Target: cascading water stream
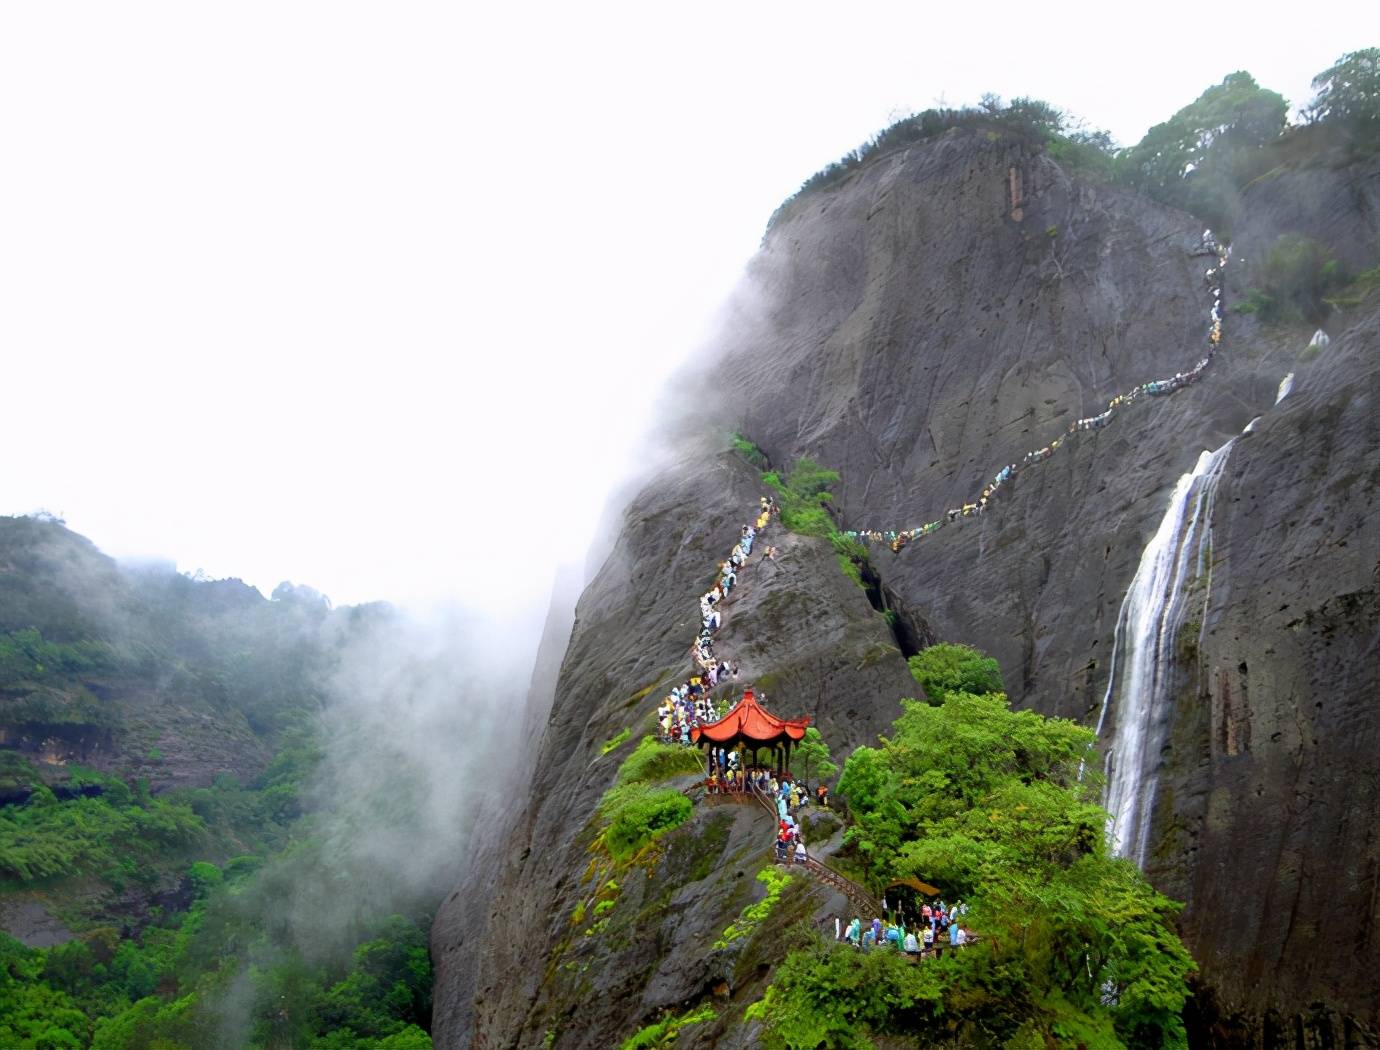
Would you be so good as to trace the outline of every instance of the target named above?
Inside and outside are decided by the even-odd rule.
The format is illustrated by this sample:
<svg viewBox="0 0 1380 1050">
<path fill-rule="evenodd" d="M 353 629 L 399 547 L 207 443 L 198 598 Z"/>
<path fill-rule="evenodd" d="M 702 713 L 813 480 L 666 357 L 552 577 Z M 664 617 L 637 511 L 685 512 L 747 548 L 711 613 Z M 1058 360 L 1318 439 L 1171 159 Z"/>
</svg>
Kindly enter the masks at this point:
<svg viewBox="0 0 1380 1050">
<path fill-rule="evenodd" d="M 1105 758 L 1107 781 L 1105 805 L 1111 816 L 1109 834 L 1114 852 L 1143 865 L 1147 850 L 1158 768 L 1171 713 L 1174 654 L 1190 595 L 1201 585 L 1205 591 L 1210 570 L 1211 516 L 1216 489 L 1235 439 L 1214 451 L 1202 453 L 1193 470 L 1179 478 L 1161 524 L 1144 551 L 1135 576 L 1121 606 L 1115 633 L 1110 676 L 1097 727 L 1099 739 L 1109 710 L 1114 710 L 1114 731 Z"/>
<path fill-rule="evenodd" d="M 1104 803 L 1111 817 L 1108 833 L 1113 851 L 1143 866 L 1148 848 L 1160 758 L 1172 713 L 1174 656 L 1191 597 L 1205 615 L 1210 595 L 1212 558 L 1212 516 L 1217 487 L 1236 438 L 1212 452 L 1203 451 L 1193 470 L 1182 476 L 1176 484 L 1160 526 L 1148 544 L 1117 616 L 1108 684 L 1095 731 L 1101 741 L 1109 710 L 1115 709 L 1115 724 L 1104 762 L 1107 782 Z M 1278 405 L 1293 390 L 1293 372 L 1281 379 L 1274 404 Z M 1260 417 L 1256 417 L 1242 431 L 1250 434 Z M 1203 615 L 1198 626 L 1200 644 Z"/>
</svg>

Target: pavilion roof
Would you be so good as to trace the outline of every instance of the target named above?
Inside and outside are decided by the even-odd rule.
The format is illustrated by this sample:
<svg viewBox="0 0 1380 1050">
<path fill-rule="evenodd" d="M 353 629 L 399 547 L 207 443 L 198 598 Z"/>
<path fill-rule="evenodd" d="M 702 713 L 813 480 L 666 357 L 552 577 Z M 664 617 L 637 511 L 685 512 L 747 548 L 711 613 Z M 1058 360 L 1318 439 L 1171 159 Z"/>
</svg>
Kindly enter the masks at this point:
<svg viewBox="0 0 1380 1050">
<path fill-rule="evenodd" d="M 747 688 L 741 701 L 717 722 L 692 728 L 691 739 L 696 743 L 707 741 L 725 745 L 741 742 L 751 745 L 772 745 L 786 741 L 801 741 L 810 721 L 808 717 L 794 720 L 780 719 L 757 704 L 752 688 Z"/>
</svg>

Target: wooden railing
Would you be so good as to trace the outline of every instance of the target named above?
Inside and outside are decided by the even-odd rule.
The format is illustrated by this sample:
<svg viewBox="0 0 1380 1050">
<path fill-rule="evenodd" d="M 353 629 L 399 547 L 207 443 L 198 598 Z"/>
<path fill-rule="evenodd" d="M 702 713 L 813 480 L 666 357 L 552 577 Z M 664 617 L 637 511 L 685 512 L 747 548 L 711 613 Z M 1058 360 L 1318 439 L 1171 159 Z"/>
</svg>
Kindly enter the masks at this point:
<svg viewBox="0 0 1380 1050">
<path fill-rule="evenodd" d="M 880 902 L 861 886 L 812 857 L 808 857 L 801 865 L 816 879 L 843 894 L 854 908 L 870 917 L 884 917 Z M 778 810 L 766 794 L 751 785 L 750 792 L 772 816 L 774 820 L 778 818 Z M 802 863 L 791 860 L 789 853 L 787 865 L 792 866 Z M 774 858 L 775 854 L 773 846 L 772 851 Z"/>
<path fill-rule="evenodd" d="M 830 887 L 845 896 L 855 912 L 865 919 L 885 918 L 880 901 L 869 893 L 864 887 L 812 857 L 808 857 L 802 862 L 795 861 L 791 854 L 786 861 L 776 860 L 774 846 L 767 849 L 774 862 L 789 868 L 802 867 L 817 881 Z M 774 823 L 778 817 L 778 810 L 769 796 L 750 784 L 745 790 L 703 795 L 705 800 L 713 799 L 717 802 L 744 805 L 758 804 L 771 815 Z M 686 793 L 705 789 L 702 782 L 686 789 Z M 933 948 L 924 950 L 921 954 L 926 957 L 933 956 Z M 977 938 L 971 938 L 966 944 L 976 943 Z M 955 947 L 945 943 L 943 949 Z"/>
</svg>

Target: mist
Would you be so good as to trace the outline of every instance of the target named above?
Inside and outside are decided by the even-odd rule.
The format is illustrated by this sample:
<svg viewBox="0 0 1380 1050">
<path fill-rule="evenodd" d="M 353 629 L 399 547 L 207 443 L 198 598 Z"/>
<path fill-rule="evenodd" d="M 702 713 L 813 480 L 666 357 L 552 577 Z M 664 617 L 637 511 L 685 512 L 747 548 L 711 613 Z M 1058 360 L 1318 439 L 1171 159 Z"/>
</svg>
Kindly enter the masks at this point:
<svg viewBox="0 0 1380 1050">
<path fill-rule="evenodd" d="M 581 559 L 597 528 L 606 496 L 643 456 L 637 442 L 658 388 L 705 337 L 707 320 L 736 282 L 773 209 L 809 175 L 904 112 L 996 94 L 1044 96 L 1129 143 L 1228 71 L 1245 67 L 1298 103 L 1308 91 L 1296 70 L 1322 68 L 1351 43 L 1346 12 L 1293 33 L 1285 55 L 1272 21 L 1245 7 L 1218 11 L 1234 32 L 1185 62 L 1180 26 L 1200 19 L 1196 7 L 1136 21 L 1134 53 L 1115 45 L 1106 10 L 1078 4 L 983 44 L 981 62 L 959 47 L 970 13 L 884 4 L 841 22 L 826 8 L 709 6 L 690 20 L 670 11 L 418 6 L 384 12 L 356 5 L 246 3 L 221 13 L 151 2 L 59 10 L 13 4 L 0 15 L 0 88 L 17 100 L 0 118 L 14 161 L 4 172 L 1 329 L 13 397 L 0 421 L 0 440 L 27 453 L 8 462 L 0 488 L 0 513 L 50 508 L 115 555 L 156 554 L 215 577 L 240 576 L 266 593 L 281 579 L 304 579 L 344 604 L 375 600 L 422 606 L 454 599 L 512 611 L 541 607 L 557 563 Z M 520 530 L 520 554 L 497 558 L 495 535 Z"/>
</svg>

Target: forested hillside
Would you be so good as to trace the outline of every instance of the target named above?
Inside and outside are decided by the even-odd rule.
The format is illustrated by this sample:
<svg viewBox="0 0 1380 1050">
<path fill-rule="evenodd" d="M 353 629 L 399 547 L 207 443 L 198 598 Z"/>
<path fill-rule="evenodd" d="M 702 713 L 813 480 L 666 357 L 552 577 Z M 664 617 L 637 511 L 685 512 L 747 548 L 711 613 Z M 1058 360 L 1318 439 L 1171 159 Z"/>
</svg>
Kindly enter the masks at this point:
<svg viewBox="0 0 1380 1050">
<path fill-rule="evenodd" d="M 400 704 L 440 711 L 463 694 L 453 655 L 425 651 L 404 616 L 384 605 L 337 609 L 312 589 L 283 583 L 269 600 L 239 581 L 187 578 L 166 565 L 120 566 L 53 519 L 0 518 L 0 918 L 0 1044 L 7 1047 L 430 1046 L 431 974 L 425 932 L 444 885 L 446 853 L 459 848 L 465 826 L 436 801 L 426 752 L 390 753 L 379 742 L 379 721 L 394 720 L 393 741 L 407 752 L 407 735 L 396 728 Z M 391 873 L 402 844 L 412 844 L 406 872 Z M 446 724 L 430 727 L 440 743 L 452 743 Z"/>
</svg>

